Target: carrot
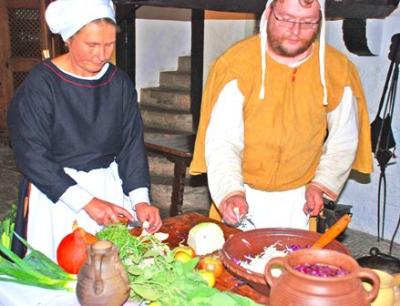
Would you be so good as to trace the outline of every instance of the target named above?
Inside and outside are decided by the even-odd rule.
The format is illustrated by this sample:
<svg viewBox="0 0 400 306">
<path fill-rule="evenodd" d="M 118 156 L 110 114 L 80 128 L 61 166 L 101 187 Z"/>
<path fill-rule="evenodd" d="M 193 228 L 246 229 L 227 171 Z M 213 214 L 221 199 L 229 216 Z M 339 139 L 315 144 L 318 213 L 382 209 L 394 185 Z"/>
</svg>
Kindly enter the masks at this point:
<svg viewBox="0 0 400 306">
<path fill-rule="evenodd" d="M 319 249 L 324 247 L 336 238 L 338 235 L 342 233 L 351 221 L 351 215 L 347 214 L 345 214 L 334 224 L 324 233 L 320 236 L 318 240 L 311 246 L 311 249 Z"/>
</svg>

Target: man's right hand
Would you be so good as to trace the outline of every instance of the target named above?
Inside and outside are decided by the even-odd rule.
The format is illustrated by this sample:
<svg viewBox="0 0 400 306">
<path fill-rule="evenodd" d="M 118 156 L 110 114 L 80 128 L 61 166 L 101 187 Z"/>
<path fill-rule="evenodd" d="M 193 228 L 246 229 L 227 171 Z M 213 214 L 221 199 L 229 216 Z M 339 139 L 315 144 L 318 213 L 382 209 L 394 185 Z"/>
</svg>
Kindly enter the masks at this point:
<svg viewBox="0 0 400 306">
<path fill-rule="evenodd" d="M 125 209 L 124 208 L 106 201 L 99 199 L 94 197 L 89 203 L 85 205 L 84 209 L 89 216 L 100 225 L 109 225 L 120 221 L 121 216 L 126 217 L 129 221 L 133 221 L 133 217 L 130 212 Z"/>
<path fill-rule="evenodd" d="M 225 222 L 225 223 L 233 225 L 238 223 L 240 220 L 240 218 L 248 213 L 248 205 L 244 195 L 240 194 L 241 195 L 235 195 L 231 196 L 221 202 L 219 209 Z"/>
</svg>

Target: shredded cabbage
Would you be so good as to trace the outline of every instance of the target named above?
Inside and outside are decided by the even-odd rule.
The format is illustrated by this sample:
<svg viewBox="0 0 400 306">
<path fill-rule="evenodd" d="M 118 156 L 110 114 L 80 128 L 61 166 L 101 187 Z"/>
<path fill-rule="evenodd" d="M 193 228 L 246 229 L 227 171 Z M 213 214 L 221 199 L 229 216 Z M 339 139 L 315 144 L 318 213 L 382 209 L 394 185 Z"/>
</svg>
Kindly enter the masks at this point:
<svg viewBox="0 0 400 306">
<path fill-rule="evenodd" d="M 294 250 L 292 247 L 287 247 L 282 250 L 278 250 L 277 247 L 281 243 L 277 242 L 272 245 L 265 247 L 263 251 L 259 254 L 255 256 L 245 256 L 246 260 L 238 260 L 237 263 L 244 268 L 250 271 L 263 274 L 266 265 L 270 259 L 277 257 L 282 257 L 287 255 Z"/>
</svg>

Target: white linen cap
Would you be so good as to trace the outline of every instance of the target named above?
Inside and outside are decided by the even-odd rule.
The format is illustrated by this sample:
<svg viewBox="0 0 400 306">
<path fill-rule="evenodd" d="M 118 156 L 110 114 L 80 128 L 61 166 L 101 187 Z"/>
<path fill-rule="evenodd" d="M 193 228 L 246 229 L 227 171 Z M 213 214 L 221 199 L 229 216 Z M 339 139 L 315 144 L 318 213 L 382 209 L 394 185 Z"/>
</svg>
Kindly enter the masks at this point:
<svg viewBox="0 0 400 306">
<path fill-rule="evenodd" d="M 115 17 L 115 13 L 112 1 L 110 0 L 57 0 L 50 3 L 46 10 L 45 15 L 46 21 L 52 33 L 57 34 L 61 34 L 63 40 L 65 41 L 77 32 L 84 26 L 94 20 L 102 18 L 109 18 L 116 22 Z"/>
<path fill-rule="evenodd" d="M 320 79 L 323 90 L 323 105 L 328 105 L 327 96 L 327 89 L 325 77 L 325 43 L 326 45 L 325 36 L 326 19 L 325 16 L 325 0 L 316 0 L 320 3 L 321 17 L 320 36 L 319 40 L 320 44 L 319 51 L 320 75 Z M 266 57 L 267 31 L 267 16 L 266 16 L 268 9 L 272 4 L 273 0 L 267 0 L 264 11 L 261 16 L 260 25 L 261 47 L 260 45 L 261 53 L 261 70 L 262 68 L 261 77 L 262 81 L 259 96 L 260 99 L 264 99 L 265 95 L 265 90 L 264 85 L 266 70 Z"/>
</svg>

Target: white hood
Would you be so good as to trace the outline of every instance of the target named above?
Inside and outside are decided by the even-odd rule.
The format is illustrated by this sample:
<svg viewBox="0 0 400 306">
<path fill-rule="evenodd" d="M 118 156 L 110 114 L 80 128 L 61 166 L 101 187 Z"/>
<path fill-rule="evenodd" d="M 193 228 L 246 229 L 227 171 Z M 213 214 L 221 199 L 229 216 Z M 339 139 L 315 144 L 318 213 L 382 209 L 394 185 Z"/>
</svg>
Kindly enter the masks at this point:
<svg viewBox="0 0 400 306">
<path fill-rule="evenodd" d="M 259 95 L 259 99 L 264 99 L 265 95 L 265 90 L 264 85 L 266 77 L 266 57 L 267 35 L 267 11 L 273 1 L 274 0 L 267 0 L 265 8 L 261 16 L 260 24 L 261 50 L 261 65 L 262 69 L 261 80 L 261 87 Z M 320 41 L 319 53 L 320 67 L 320 74 L 321 84 L 323 88 L 323 105 L 328 105 L 327 96 L 327 90 L 325 78 L 325 27 L 326 23 L 325 16 L 325 0 L 315 0 L 319 2 L 321 9 L 321 18 Z"/>
</svg>

